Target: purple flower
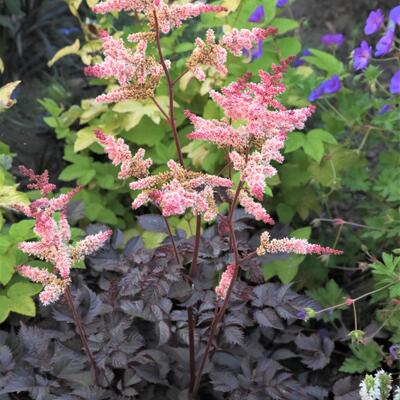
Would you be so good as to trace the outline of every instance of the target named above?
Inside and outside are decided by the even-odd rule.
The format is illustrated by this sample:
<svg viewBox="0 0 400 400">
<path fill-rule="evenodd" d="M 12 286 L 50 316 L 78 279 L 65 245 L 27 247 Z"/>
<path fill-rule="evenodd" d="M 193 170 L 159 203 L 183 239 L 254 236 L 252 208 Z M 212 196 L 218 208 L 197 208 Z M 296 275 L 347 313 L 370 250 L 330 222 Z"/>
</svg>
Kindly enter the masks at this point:
<svg viewBox="0 0 400 400">
<path fill-rule="evenodd" d="M 371 57 L 372 49 L 366 41 L 362 41 L 361 46 L 355 49 L 354 52 L 353 58 L 354 62 L 354 67 L 356 70 L 360 70 L 365 69 L 368 65 L 370 57 Z"/>
<path fill-rule="evenodd" d="M 303 310 L 299 310 L 296 314 L 297 318 L 302 320 L 306 320 L 307 316 L 307 313 L 305 309 L 301 309 Z"/>
<path fill-rule="evenodd" d="M 386 105 L 383 105 L 377 113 L 379 115 L 383 115 L 388 112 L 392 110 L 393 106 L 388 104 L 384 104 Z"/>
<path fill-rule="evenodd" d="M 341 82 L 339 76 L 335 74 L 330 79 L 323 82 L 315 89 L 311 92 L 308 98 L 309 101 L 314 101 L 318 99 L 324 95 L 325 94 L 332 94 L 338 92 L 341 88 Z"/>
<path fill-rule="evenodd" d="M 389 18 L 389 20 L 393 22 L 398 25 L 400 25 L 400 5 L 395 7 L 390 11 Z"/>
<path fill-rule="evenodd" d="M 250 58 L 250 62 L 252 62 L 262 57 L 263 53 L 263 42 L 261 39 L 258 43 L 258 48 L 255 48 L 251 49 Z M 243 55 L 247 57 L 249 56 L 249 52 L 247 49 L 243 49 Z"/>
<path fill-rule="evenodd" d="M 294 60 L 292 63 L 292 65 L 295 69 L 296 68 L 300 66 L 305 64 L 305 60 L 302 58 L 305 57 L 312 55 L 312 53 L 307 49 L 305 49 L 302 53 L 302 55 Z"/>
<path fill-rule="evenodd" d="M 324 95 L 324 83 L 321 83 L 318 87 L 311 92 L 308 98 L 309 101 L 314 101 L 318 99 Z"/>
<path fill-rule="evenodd" d="M 338 33 L 334 33 L 332 34 L 326 34 L 321 37 L 321 42 L 324 46 L 328 47 L 333 46 L 339 47 L 343 44 L 344 38 L 344 37 L 342 34 Z"/>
<path fill-rule="evenodd" d="M 384 36 L 379 40 L 376 46 L 375 56 L 378 57 L 386 55 L 390 50 L 393 44 L 394 40 L 394 33 L 392 30 L 388 30 Z"/>
<path fill-rule="evenodd" d="M 323 86 L 324 94 L 332 94 L 338 92 L 341 88 L 341 83 L 340 79 L 338 75 L 333 75 L 330 79 L 324 82 L 323 81 Z"/>
<path fill-rule="evenodd" d="M 390 92 L 393 94 L 400 94 L 400 70 L 393 75 L 393 76 L 390 83 Z"/>
<path fill-rule="evenodd" d="M 248 19 L 248 22 L 260 23 L 264 21 L 265 15 L 264 7 L 261 5 L 255 9 Z"/>
<path fill-rule="evenodd" d="M 391 347 L 390 345 L 389 352 L 390 356 L 394 362 L 396 360 L 399 358 L 399 345 L 392 345 Z"/>
<path fill-rule="evenodd" d="M 281 8 L 285 7 L 287 5 L 288 1 L 289 0 L 277 0 L 276 3 L 276 7 Z"/>
<path fill-rule="evenodd" d="M 382 25 L 384 21 L 384 16 L 381 10 L 379 9 L 375 11 L 371 11 L 366 21 L 366 24 L 364 28 L 364 31 L 366 35 L 370 35 L 374 33 L 379 30 Z"/>
</svg>

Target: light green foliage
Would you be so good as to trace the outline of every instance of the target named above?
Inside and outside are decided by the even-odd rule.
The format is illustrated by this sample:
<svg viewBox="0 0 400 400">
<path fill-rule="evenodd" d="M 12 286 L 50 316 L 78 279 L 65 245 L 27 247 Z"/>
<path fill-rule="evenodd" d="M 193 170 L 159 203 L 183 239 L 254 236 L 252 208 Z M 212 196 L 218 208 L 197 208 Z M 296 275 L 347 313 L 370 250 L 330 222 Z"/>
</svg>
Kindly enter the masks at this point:
<svg viewBox="0 0 400 400">
<path fill-rule="evenodd" d="M 372 372 L 378 368 L 382 359 L 382 356 L 379 345 L 373 340 L 366 344 L 355 344 L 350 347 L 353 353 L 352 357 L 346 359 L 340 368 L 340 372 L 353 373 Z"/>
</svg>

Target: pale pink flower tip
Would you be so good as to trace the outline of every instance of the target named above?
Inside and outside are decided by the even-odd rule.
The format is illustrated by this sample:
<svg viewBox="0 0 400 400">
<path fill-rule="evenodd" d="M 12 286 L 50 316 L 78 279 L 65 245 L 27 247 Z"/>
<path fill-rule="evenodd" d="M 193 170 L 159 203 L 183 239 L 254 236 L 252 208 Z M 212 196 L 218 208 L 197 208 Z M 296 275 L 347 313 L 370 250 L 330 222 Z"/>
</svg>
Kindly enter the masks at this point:
<svg viewBox="0 0 400 400">
<path fill-rule="evenodd" d="M 344 253 L 339 250 L 334 249 L 327 247 L 323 247 L 319 245 L 310 243 L 304 239 L 287 238 L 277 239 L 270 239 L 270 235 L 268 232 L 264 232 L 260 238 L 260 245 L 257 249 L 257 253 L 260 257 L 265 254 L 285 253 L 306 254 L 326 254 L 339 255 Z"/>
<path fill-rule="evenodd" d="M 215 289 L 215 291 L 217 295 L 220 299 L 224 300 L 227 294 L 230 285 L 235 275 L 235 269 L 236 269 L 234 264 L 229 264 L 226 269 L 222 274 L 218 285 Z"/>
<path fill-rule="evenodd" d="M 56 188 L 56 185 L 49 183 L 48 171 L 46 170 L 40 175 L 36 175 L 32 169 L 29 169 L 22 165 L 19 167 L 19 171 L 25 176 L 29 178 L 30 182 L 27 187 L 32 190 L 40 190 L 45 197 Z"/>
</svg>

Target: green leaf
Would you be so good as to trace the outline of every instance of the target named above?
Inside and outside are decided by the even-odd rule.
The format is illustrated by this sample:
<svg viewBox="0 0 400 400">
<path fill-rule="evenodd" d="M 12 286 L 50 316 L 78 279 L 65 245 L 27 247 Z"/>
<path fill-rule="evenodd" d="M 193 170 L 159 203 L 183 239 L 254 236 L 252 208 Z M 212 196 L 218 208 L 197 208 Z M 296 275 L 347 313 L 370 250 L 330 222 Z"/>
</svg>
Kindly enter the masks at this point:
<svg viewBox="0 0 400 400">
<path fill-rule="evenodd" d="M 9 236 L 10 240 L 14 243 L 18 243 L 24 241 L 35 238 L 36 236 L 33 230 L 35 224 L 34 220 L 24 220 L 17 223 L 14 223 L 11 227 L 9 231 Z"/>
<path fill-rule="evenodd" d="M 344 68 L 343 63 L 339 61 L 336 57 L 326 52 L 316 49 L 310 49 L 310 52 L 314 55 L 310 56 L 307 56 L 307 62 L 314 65 L 319 68 L 325 71 L 330 75 L 335 74 L 339 75 L 343 72 Z"/>
<path fill-rule="evenodd" d="M 27 316 L 34 317 L 36 314 L 36 309 L 35 304 L 32 298 L 30 297 L 15 297 L 10 299 L 9 300 L 9 309 L 14 312 Z"/>
<path fill-rule="evenodd" d="M 339 371 L 347 373 L 357 373 L 370 372 L 374 371 L 379 368 L 382 357 L 379 345 L 375 341 L 371 340 L 367 345 L 360 344 L 351 346 L 352 351 L 354 356 L 346 359 L 340 368 Z"/>
<path fill-rule="evenodd" d="M 77 136 L 74 145 L 74 152 L 78 152 L 83 150 L 91 145 L 96 142 L 96 137 L 94 133 L 94 129 L 91 127 L 85 127 L 77 132 Z"/>
<path fill-rule="evenodd" d="M 9 254 L 1 256 L 0 265 L 0 283 L 4 285 L 5 285 L 9 282 L 12 277 L 14 273 L 16 262 L 15 258 L 15 254 L 12 253 L 14 252 L 10 252 Z"/>
<path fill-rule="evenodd" d="M 286 58 L 290 56 L 294 56 L 298 54 L 301 50 L 301 43 L 298 38 L 290 37 L 286 37 L 284 38 L 280 38 L 275 41 L 277 46 L 279 50 L 279 53 L 282 58 Z M 308 56 L 307 59 L 308 61 Z"/>
<path fill-rule="evenodd" d="M 305 257 L 301 255 L 291 255 L 284 259 L 274 260 L 263 266 L 263 273 L 265 280 L 268 280 L 274 276 L 278 276 L 282 283 L 286 284 L 291 282 L 297 274 L 299 266 Z"/>
<path fill-rule="evenodd" d="M 18 279 L 15 283 L 11 283 L 7 286 L 6 291 L 6 293 L 9 298 L 26 297 L 34 296 L 40 292 L 42 288 L 42 285 L 33 283 L 28 281 L 18 281 Z M 13 280 L 14 282 L 14 277 Z"/>
<path fill-rule="evenodd" d="M 83 165 L 79 164 L 74 164 L 67 166 L 62 172 L 59 177 L 60 180 L 65 181 L 72 181 L 77 179 L 83 175 L 87 170 Z"/>
<path fill-rule="evenodd" d="M 305 144 L 304 142 L 303 148 L 306 154 L 315 160 L 316 160 L 319 164 L 322 159 L 324 154 L 324 147 L 323 143 L 318 137 L 314 136 L 307 135 L 305 139 L 306 139 Z"/>
<path fill-rule="evenodd" d="M 315 138 L 323 142 L 331 144 L 337 144 L 337 142 L 334 136 L 330 133 L 322 129 L 313 129 L 308 132 L 307 136 Z"/>
<path fill-rule="evenodd" d="M 291 19 L 283 18 L 279 18 L 279 17 L 274 19 L 270 25 L 278 29 L 278 34 L 283 34 L 295 29 L 299 28 L 299 23 L 296 21 Z"/>
<path fill-rule="evenodd" d="M 160 142 L 168 131 L 166 124 L 162 123 L 157 125 L 148 117 L 144 116 L 136 127 L 127 132 L 124 137 L 138 145 L 144 145 L 153 146 Z"/>
<path fill-rule="evenodd" d="M 52 59 L 48 61 L 48 66 L 51 67 L 60 59 L 65 56 L 75 54 L 79 54 L 80 44 L 80 43 L 79 39 L 76 39 L 74 43 L 61 49 L 58 51 L 56 53 L 52 58 Z"/>
<path fill-rule="evenodd" d="M 306 142 L 304 133 L 298 132 L 293 132 L 288 135 L 288 138 L 285 143 L 285 153 L 289 153 L 294 151 L 302 147 L 305 143 Z"/>
<path fill-rule="evenodd" d="M 15 100 L 12 100 L 11 97 L 12 93 L 21 82 L 22 81 L 16 81 L 7 84 L 1 87 L 0 88 L 0 112 L 6 109 L 11 107 L 15 104 Z"/>
<path fill-rule="evenodd" d="M 302 227 L 304 228 L 300 228 L 292 232 L 291 231 L 290 237 L 298 239 L 304 239 L 308 240 L 310 238 L 311 234 L 311 227 Z"/>
<path fill-rule="evenodd" d="M 4 295 L 0 294 L 0 323 L 4 322 L 8 317 L 10 310 L 9 306 L 9 302 L 8 298 Z"/>
</svg>

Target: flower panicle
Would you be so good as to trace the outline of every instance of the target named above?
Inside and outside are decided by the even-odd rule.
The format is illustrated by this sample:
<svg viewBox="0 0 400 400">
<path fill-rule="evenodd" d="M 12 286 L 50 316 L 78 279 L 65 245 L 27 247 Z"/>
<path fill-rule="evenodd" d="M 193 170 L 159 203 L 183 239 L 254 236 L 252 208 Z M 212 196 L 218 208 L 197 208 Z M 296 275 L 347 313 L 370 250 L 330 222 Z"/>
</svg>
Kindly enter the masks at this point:
<svg viewBox="0 0 400 400">
<path fill-rule="evenodd" d="M 257 249 L 257 253 L 260 257 L 266 254 L 287 253 L 304 254 L 312 254 L 339 255 L 344 253 L 339 250 L 334 249 L 327 247 L 323 247 L 319 245 L 310 243 L 304 239 L 287 238 L 279 239 L 271 239 L 269 232 L 263 232 L 260 238 L 260 245 Z"/>
<path fill-rule="evenodd" d="M 118 175 L 118 179 L 127 179 L 132 177 L 139 178 L 146 177 L 149 173 L 149 169 L 153 163 L 151 159 L 144 159 L 145 151 L 143 148 L 139 148 L 135 155 L 133 156 L 128 146 L 121 137 L 117 139 L 111 135 L 106 135 L 100 130 L 96 128 L 95 135 L 99 142 L 104 148 L 105 151 L 115 167 L 116 166 L 120 165 L 120 171 Z"/>
<path fill-rule="evenodd" d="M 44 197 L 36 200 L 29 205 L 17 208 L 27 216 L 35 219 L 34 231 L 40 240 L 21 242 L 18 248 L 29 255 L 50 263 L 54 266 L 52 274 L 45 269 L 36 268 L 24 265 L 16 267 L 21 275 L 35 282 L 43 284 L 44 288 L 39 297 L 42 304 L 47 305 L 58 300 L 70 283 L 70 271 L 74 263 L 89 254 L 99 249 L 110 236 L 111 230 L 103 232 L 96 235 L 90 235 L 72 247 L 69 243 L 71 238 L 71 232 L 67 217 L 67 205 L 72 198 L 81 188 L 77 187 L 69 192 L 50 199 Z M 47 177 L 39 183 L 46 185 Z M 32 171 L 28 171 L 30 175 L 37 177 Z M 59 212 L 59 219 L 55 216 Z"/>
<path fill-rule="evenodd" d="M 49 183 L 49 179 L 48 170 L 46 170 L 40 175 L 35 174 L 33 170 L 26 167 L 21 164 L 18 168 L 21 173 L 28 178 L 30 182 L 27 187 L 32 190 L 40 190 L 44 197 L 56 189 L 56 185 Z"/>
</svg>

